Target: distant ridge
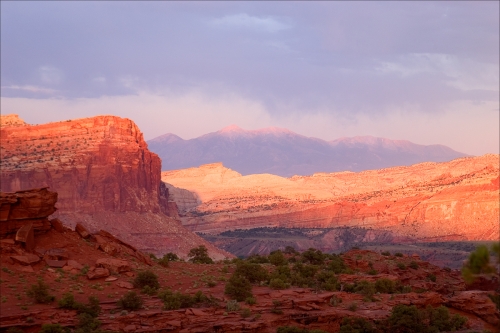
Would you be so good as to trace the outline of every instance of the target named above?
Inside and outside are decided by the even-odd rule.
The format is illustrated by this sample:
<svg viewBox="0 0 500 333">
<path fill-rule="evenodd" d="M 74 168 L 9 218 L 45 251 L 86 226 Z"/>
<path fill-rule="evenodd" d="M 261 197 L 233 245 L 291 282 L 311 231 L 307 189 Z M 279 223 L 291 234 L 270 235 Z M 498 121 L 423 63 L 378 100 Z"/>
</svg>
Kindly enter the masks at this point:
<svg viewBox="0 0 500 333">
<path fill-rule="evenodd" d="M 268 173 L 286 177 L 297 175 L 308 175 L 319 172 L 358 171 L 408 165 L 424 162 L 444 162 L 469 155 L 454 150 L 444 145 L 419 145 L 406 140 L 392 140 L 384 138 L 368 136 L 360 136 L 327 141 L 316 138 L 303 136 L 284 128 L 273 127 L 255 130 L 245 130 L 235 125 L 231 125 L 216 132 L 209 133 L 193 139 L 185 140 L 174 134 L 169 133 L 147 141 L 149 149 L 159 155 L 162 160 L 162 170 L 173 170 L 194 167 L 204 164 L 219 162 L 243 175 L 262 173 Z"/>
</svg>

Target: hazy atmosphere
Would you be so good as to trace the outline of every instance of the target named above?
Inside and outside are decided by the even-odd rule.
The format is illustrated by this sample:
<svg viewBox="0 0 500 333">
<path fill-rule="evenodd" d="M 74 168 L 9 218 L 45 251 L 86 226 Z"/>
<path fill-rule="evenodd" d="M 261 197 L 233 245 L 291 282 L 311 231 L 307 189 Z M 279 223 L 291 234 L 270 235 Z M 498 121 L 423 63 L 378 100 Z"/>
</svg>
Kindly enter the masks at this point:
<svg viewBox="0 0 500 333">
<path fill-rule="evenodd" d="M 499 152 L 499 2 L 139 2 L 1 2 L 1 114 L 17 113 L 30 124 L 105 114 L 127 117 L 135 121 L 148 139 L 170 132 L 188 139 L 235 124 L 248 130 L 271 126 L 284 127 L 303 135 L 331 140 L 346 136 L 371 135 L 394 139 L 404 139 L 421 144 L 443 144 L 461 152 L 476 155 Z"/>
</svg>

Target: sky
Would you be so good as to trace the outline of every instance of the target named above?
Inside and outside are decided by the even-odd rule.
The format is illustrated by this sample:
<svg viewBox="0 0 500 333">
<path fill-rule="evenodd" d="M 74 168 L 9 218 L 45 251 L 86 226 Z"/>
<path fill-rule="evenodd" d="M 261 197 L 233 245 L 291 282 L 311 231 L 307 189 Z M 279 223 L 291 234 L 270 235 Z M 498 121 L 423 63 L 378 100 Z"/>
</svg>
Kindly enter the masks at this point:
<svg viewBox="0 0 500 333">
<path fill-rule="evenodd" d="M 187 140 L 235 124 L 245 129 L 256 129 L 273 126 L 286 128 L 303 135 L 329 140 L 345 137 L 365 135 L 408 140 L 420 144 L 444 144 L 458 151 L 474 155 L 499 152 L 500 131 L 499 112 L 499 1 L 345 2 L 263 2 L 193 2 L 127 2 L 1 1 L 1 114 L 17 113 L 28 123 L 35 124 L 107 114 L 130 118 L 138 124 L 147 140 L 169 132 Z"/>
</svg>

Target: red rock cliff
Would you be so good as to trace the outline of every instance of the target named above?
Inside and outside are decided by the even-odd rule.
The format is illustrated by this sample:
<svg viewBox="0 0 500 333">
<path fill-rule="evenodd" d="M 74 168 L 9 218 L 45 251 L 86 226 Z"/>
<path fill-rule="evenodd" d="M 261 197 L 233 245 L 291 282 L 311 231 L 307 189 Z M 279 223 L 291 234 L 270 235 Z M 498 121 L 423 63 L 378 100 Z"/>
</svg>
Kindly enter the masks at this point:
<svg viewBox="0 0 500 333">
<path fill-rule="evenodd" d="M 113 116 L 101 116 L 90 118 L 64 121 L 34 126 L 2 126 L 1 134 L 1 190 L 7 192 L 39 187 L 49 187 L 59 193 L 58 209 L 76 212 L 112 211 L 119 212 L 131 211 L 138 212 L 160 212 L 162 199 L 169 192 L 161 185 L 160 174 L 161 162 L 158 156 L 148 150 L 142 134 L 134 122 L 130 120 Z"/>
<path fill-rule="evenodd" d="M 161 255 L 167 252 L 173 252 L 185 257 L 191 248 L 204 244 L 213 258 L 220 259 L 231 255 L 218 249 L 186 229 L 176 220 L 168 216 L 176 216 L 176 205 L 168 202 L 168 189 L 161 181 L 161 162 L 158 156 L 148 150 L 142 134 L 134 122 L 130 120 L 113 116 L 104 116 L 51 123 L 33 126 L 27 125 L 17 117 L 11 115 L 8 119 L 1 118 L 0 144 L 0 191 L 11 192 L 39 187 L 47 187 L 58 193 L 57 212 L 53 215 L 60 218 L 68 226 L 73 227 L 78 223 L 82 223 L 92 232 L 103 229 L 144 251 Z"/>
<path fill-rule="evenodd" d="M 182 200 L 178 203 L 184 225 L 192 230 L 214 233 L 241 228 L 246 229 L 266 226 L 324 228 L 351 226 L 392 232 L 398 237 L 425 240 L 496 240 L 499 236 L 499 155 L 486 155 L 478 157 L 462 158 L 444 163 L 422 163 L 407 167 L 397 167 L 356 173 L 352 172 L 326 173 L 286 178 L 265 174 L 243 176 L 216 163 L 194 168 L 163 172 L 162 179 L 170 185 L 193 192 L 192 197 L 201 200 L 198 204 L 187 204 Z"/>
</svg>

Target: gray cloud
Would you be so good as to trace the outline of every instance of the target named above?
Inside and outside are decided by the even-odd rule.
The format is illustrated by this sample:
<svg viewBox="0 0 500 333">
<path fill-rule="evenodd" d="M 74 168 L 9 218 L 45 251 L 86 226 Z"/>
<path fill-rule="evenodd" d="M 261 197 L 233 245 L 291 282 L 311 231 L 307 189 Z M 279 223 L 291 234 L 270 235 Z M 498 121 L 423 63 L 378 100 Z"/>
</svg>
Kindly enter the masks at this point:
<svg viewBox="0 0 500 333">
<path fill-rule="evenodd" d="M 2 2 L 1 21 L 1 67 L 2 97 L 46 98 L 50 96 L 67 99 L 138 95 L 144 92 L 159 95 L 186 95 L 193 91 L 218 98 L 233 94 L 262 105 L 273 118 L 287 115 L 327 113 L 336 117 L 348 119 L 359 114 L 383 114 L 395 109 L 410 109 L 427 114 L 445 112 L 453 102 L 468 101 L 480 104 L 498 100 L 499 86 L 499 2 L 342 2 Z"/>
</svg>

